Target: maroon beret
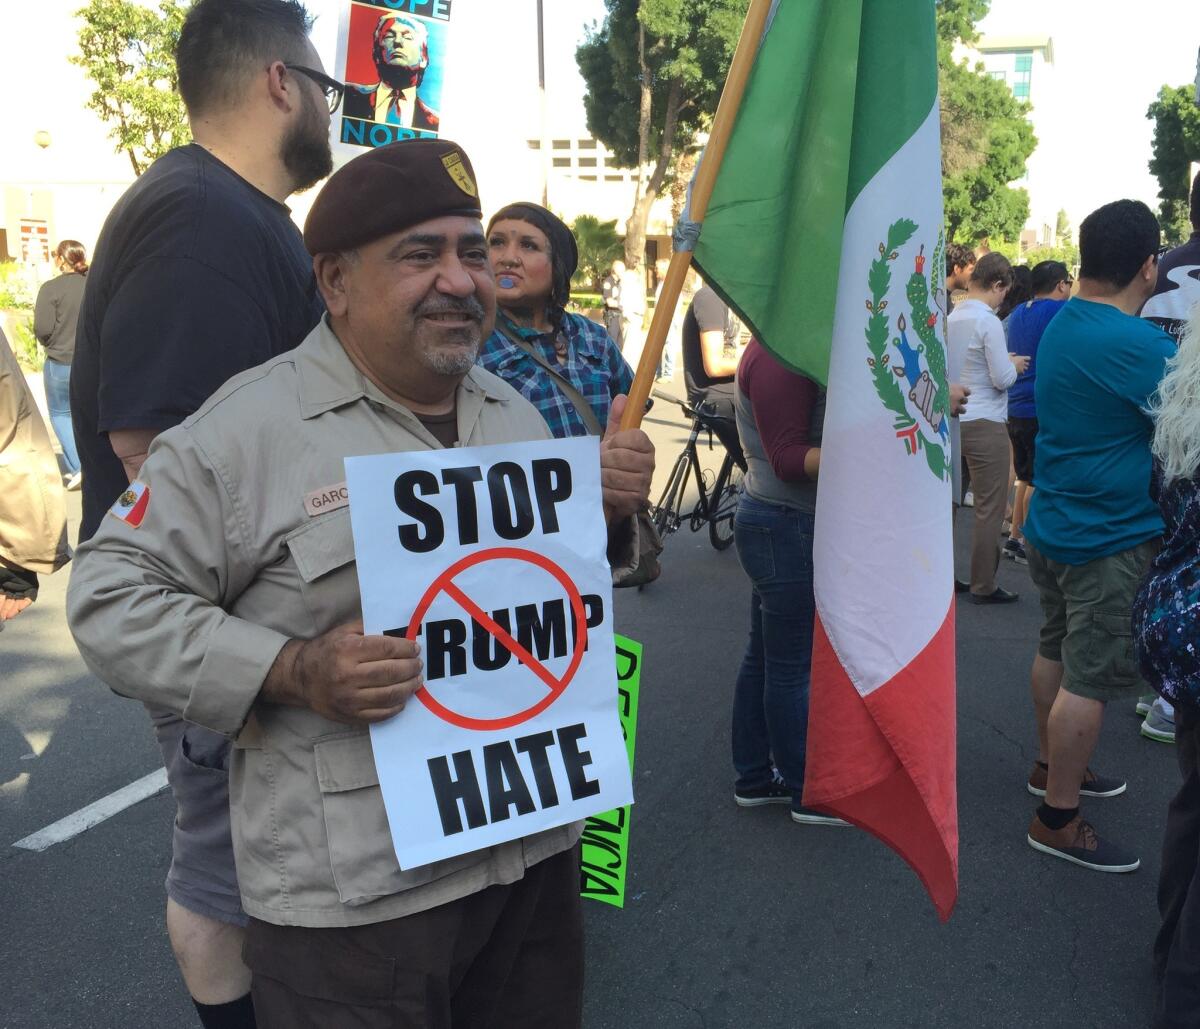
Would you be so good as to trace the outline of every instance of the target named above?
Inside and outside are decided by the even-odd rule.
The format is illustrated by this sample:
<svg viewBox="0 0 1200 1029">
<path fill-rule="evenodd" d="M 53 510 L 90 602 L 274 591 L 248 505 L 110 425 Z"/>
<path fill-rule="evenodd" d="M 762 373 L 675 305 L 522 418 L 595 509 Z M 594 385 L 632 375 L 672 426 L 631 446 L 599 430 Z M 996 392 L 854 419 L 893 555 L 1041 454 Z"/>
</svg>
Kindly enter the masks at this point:
<svg viewBox="0 0 1200 1029">
<path fill-rule="evenodd" d="M 350 161 L 329 178 L 312 205 L 304 227 L 304 244 L 311 255 L 349 250 L 427 220 L 454 214 L 481 219 L 482 212 L 472 166 L 465 152 L 451 140 L 421 139 L 397 142 L 374 149 Z"/>
</svg>

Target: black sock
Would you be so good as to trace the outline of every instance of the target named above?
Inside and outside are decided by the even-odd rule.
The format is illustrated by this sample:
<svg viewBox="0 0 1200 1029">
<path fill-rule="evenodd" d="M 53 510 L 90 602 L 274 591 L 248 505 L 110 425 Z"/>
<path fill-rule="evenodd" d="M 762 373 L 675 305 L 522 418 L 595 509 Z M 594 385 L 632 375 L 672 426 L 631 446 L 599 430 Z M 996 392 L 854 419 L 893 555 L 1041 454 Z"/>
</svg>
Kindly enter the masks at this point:
<svg viewBox="0 0 1200 1029">
<path fill-rule="evenodd" d="M 1064 827 L 1077 815 L 1079 810 L 1078 806 L 1067 809 L 1054 807 L 1044 802 L 1038 808 L 1037 815 L 1046 827 L 1052 830 L 1058 830 Z"/>
<path fill-rule="evenodd" d="M 251 994 L 248 993 L 242 997 L 227 1003 L 212 1005 L 201 1004 L 193 998 L 193 1003 L 204 1029 L 255 1029 L 256 1023 Z"/>
</svg>

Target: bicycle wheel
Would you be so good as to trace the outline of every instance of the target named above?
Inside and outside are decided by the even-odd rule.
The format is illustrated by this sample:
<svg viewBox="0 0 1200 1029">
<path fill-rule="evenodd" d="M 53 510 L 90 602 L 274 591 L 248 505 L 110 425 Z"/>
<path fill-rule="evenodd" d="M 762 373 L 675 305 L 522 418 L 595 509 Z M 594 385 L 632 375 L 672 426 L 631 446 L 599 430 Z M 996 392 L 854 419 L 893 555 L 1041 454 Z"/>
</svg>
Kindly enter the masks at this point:
<svg viewBox="0 0 1200 1029">
<path fill-rule="evenodd" d="M 719 471 L 711 498 L 711 513 L 709 521 L 709 536 L 713 547 L 718 550 L 725 550 L 734 542 L 734 519 L 743 476 L 742 469 L 736 464 L 731 456 L 727 455 Z"/>
<path fill-rule="evenodd" d="M 680 523 L 679 510 L 682 500 L 688 469 L 688 450 L 686 449 L 678 457 L 673 467 L 666 486 L 657 504 L 650 508 L 651 519 L 663 540 L 678 528 Z"/>
</svg>

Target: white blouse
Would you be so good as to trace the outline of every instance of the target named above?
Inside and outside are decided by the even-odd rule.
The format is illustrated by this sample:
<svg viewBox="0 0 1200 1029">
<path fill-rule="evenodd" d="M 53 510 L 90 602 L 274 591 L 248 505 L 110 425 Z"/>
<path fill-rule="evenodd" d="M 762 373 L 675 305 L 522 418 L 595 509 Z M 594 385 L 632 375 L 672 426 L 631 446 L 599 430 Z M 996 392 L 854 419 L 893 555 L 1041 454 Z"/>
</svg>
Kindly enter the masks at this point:
<svg viewBox="0 0 1200 1029">
<path fill-rule="evenodd" d="M 951 382 L 957 382 L 970 388 L 970 396 L 960 421 L 981 420 L 1007 422 L 1007 392 L 1017 377 L 1017 371 L 1008 355 L 1007 343 L 1002 324 L 990 307 L 977 299 L 966 299 L 956 306 L 947 321 L 948 374 Z"/>
</svg>

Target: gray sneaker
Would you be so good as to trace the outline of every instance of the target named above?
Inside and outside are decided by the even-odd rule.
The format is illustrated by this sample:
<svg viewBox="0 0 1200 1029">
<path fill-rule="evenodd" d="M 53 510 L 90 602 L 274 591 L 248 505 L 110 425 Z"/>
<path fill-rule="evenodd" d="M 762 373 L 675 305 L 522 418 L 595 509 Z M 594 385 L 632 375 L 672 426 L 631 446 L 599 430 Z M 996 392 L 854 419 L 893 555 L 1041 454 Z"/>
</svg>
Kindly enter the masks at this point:
<svg viewBox="0 0 1200 1029">
<path fill-rule="evenodd" d="M 1149 713 L 1157 695 L 1153 693 L 1150 693 L 1139 696 L 1135 708 L 1136 714 L 1140 717 L 1145 718 Z"/>
<path fill-rule="evenodd" d="M 793 803 L 791 810 L 791 818 L 795 823 L 814 825 L 823 825 L 835 827 L 850 827 L 850 823 L 835 816 Z"/>
<path fill-rule="evenodd" d="M 1175 726 L 1172 712 L 1169 714 L 1162 701 L 1156 701 L 1140 727 L 1141 736 L 1163 743 L 1175 743 Z"/>
</svg>

